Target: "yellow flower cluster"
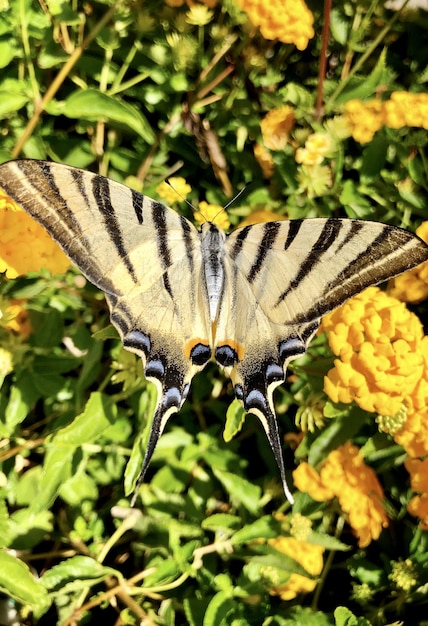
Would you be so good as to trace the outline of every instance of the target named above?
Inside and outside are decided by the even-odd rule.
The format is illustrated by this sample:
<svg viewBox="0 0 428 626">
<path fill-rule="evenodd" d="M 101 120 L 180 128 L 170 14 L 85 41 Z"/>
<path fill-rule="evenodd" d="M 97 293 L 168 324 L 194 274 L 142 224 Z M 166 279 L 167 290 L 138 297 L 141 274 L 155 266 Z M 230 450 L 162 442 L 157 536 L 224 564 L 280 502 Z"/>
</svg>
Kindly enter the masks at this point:
<svg viewBox="0 0 428 626">
<path fill-rule="evenodd" d="M 293 473 L 294 484 L 300 491 L 307 492 L 316 502 L 337 497 L 341 508 L 347 516 L 348 521 L 356 536 L 360 547 L 366 547 L 373 540 L 378 538 L 383 528 L 388 527 L 388 519 L 382 503 L 384 496 L 383 491 L 374 471 L 366 465 L 357 447 L 348 442 L 330 453 L 318 472 L 306 463 L 302 463 Z"/>
<path fill-rule="evenodd" d="M 308 573 L 315 576 L 321 574 L 323 567 L 323 556 L 325 548 L 322 546 L 298 540 L 293 537 L 280 537 L 269 541 L 270 545 L 274 546 L 278 550 L 291 557 L 306 569 Z M 316 587 L 317 581 L 298 574 L 292 573 L 288 581 L 283 585 L 273 588 L 271 592 L 281 597 L 281 599 L 286 601 L 294 599 L 298 594 L 311 592 Z"/>
<path fill-rule="evenodd" d="M 329 134 L 324 132 L 317 132 L 311 134 L 307 139 L 304 147 L 297 148 L 295 156 L 296 163 L 312 166 L 310 165 L 317 165 L 321 164 L 325 157 L 331 155 L 334 150 L 334 144 Z"/>
<path fill-rule="evenodd" d="M 0 189 L 0 273 L 6 272 L 7 278 L 13 278 L 32 271 L 37 272 L 45 268 L 52 273 L 64 273 L 71 263 L 62 251 L 41 226 L 37 223 L 7 196 Z"/>
<path fill-rule="evenodd" d="M 187 198 L 187 196 L 191 191 L 191 187 L 183 177 L 172 177 L 166 182 L 164 181 L 157 186 L 156 191 L 159 197 L 163 199 L 168 204 L 172 204 L 177 202 L 181 202 Z"/>
<path fill-rule="evenodd" d="M 418 303 L 428 298 L 428 262 L 419 266 L 402 274 L 394 279 L 388 287 L 388 293 L 399 300 L 405 302 Z M 424 221 L 416 230 L 416 234 L 428 244 L 428 221 Z"/>
<path fill-rule="evenodd" d="M 428 130 L 428 93 L 392 92 L 390 99 L 386 101 L 372 100 L 366 102 L 356 99 L 351 100 L 346 103 L 344 116 L 350 128 L 353 138 L 360 143 L 366 143 L 372 140 L 373 136 L 381 127 L 386 126 L 391 128 L 418 127 Z"/>
<path fill-rule="evenodd" d="M 197 223 L 202 224 L 206 222 L 214 222 L 220 229 L 227 230 L 230 226 L 230 222 L 227 214 L 223 207 L 219 205 L 210 204 L 205 201 L 201 201 L 199 204 L 199 210 L 194 214 L 194 218 Z"/>
<path fill-rule="evenodd" d="M 422 360 L 422 373 L 416 385 L 409 388 L 403 398 L 403 403 L 406 408 L 406 420 L 399 430 L 393 430 L 391 434 L 397 444 L 402 445 L 410 457 L 424 457 L 428 455 L 428 336 L 424 336 L 420 343 L 419 350 Z"/>
<path fill-rule="evenodd" d="M 333 402 L 349 403 L 354 401 L 363 409 L 367 411 L 392 416 L 399 412 L 406 397 L 413 392 L 423 375 L 424 368 L 423 347 L 423 330 L 419 318 L 407 309 L 406 305 L 389 296 L 376 287 L 372 287 L 351 299 L 338 309 L 323 318 L 320 329 L 327 331 L 329 344 L 334 354 L 340 357 L 334 361 L 334 367 L 325 378 L 324 389 Z"/>
<path fill-rule="evenodd" d="M 260 123 L 264 146 L 272 150 L 283 150 L 288 142 L 289 138 L 289 134 L 295 123 L 295 116 L 293 108 L 285 104 L 285 106 L 269 111 L 265 116 Z"/>
<path fill-rule="evenodd" d="M 237 0 L 241 9 L 246 12 L 250 20 L 255 26 L 259 27 L 262 35 L 265 39 L 272 40 L 277 39 L 284 43 L 294 43 L 299 50 L 305 50 L 309 40 L 314 36 L 313 23 L 314 18 L 312 13 L 308 8 L 303 0 L 268 0 Z"/>
</svg>

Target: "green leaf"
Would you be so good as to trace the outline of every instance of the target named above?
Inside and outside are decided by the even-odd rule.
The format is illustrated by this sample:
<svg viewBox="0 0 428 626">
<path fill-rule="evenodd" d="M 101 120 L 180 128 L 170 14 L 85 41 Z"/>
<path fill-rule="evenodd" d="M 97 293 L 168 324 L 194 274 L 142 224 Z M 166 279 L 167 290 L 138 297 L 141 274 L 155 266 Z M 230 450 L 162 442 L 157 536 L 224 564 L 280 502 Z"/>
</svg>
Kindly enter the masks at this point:
<svg viewBox="0 0 428 626">
<path fill-rule="evenodd" d="M 47 450 L 43 470 L 43 479 L 38 496 L 34 501 L 31 508 L 36 512 L 50 506 L 58 494 L 60 488 L 73 474 L 73 465 L 76 449 L 85 444 L 95 441 L 102 436 L 105 431 L 109 429 L 117 414 L 117 409 L 110 398 L 98 392 L 94 392 L 90 397 L 83 412 L 69 425 L 61 429 L 57 433 L 47 445 Z"/>
<path fill-rule="evenodd" d="M 231 498 L 239 502 L 249 511 L 256 515 L 259 510 L 259 503 L 261 495 L 261 488 L 258 486 L 253 484 L 239 476 L 233 473 L 218 470 L 213 468 L 213 472 L 229 494 Z"/>
<path fill-rule="evenodd" d="M 203 626 L 229 626 L 231 623 L 230 615 L 235 611 L 235 601 L 230 596 L 230 592 L 219 591 L 212 599 L 208 605 L 203 622 Z"/>
<path fill-rule="evenodd" d="M 335 622 L 336 626 L 371 626 L 371 624 L 368 620 L 363 617 L 358 617 L 353 614 L 347 607 L 340 606 L 335 609 L 334 614 Z"/>
<path fill-rule="evenodd" d="M 62 113 L 70 118 L 77 119 L 85 119 L 89 121 L 96 122 L 102 120 L 114 122 L 131 130 L 140 136 L 145 142 L 150 144 L 155 141 L 155 135 L 147 120 L 137 108 L 117 98 L 108 95 L 91 88 L 74 92 L 65 101 Z"/>
<path fill-rule="evenodd" d="M 0 549 L 0 590 L 17 601 L 25 605 L 29 605 L 34 612 L 39 615 L 46 611 L 50 604 L 48 593 L 42 584 L 34 577 L 29 568 L 25 563 L 6 551 Z"/>
<path fill-rule="evenodd" d="M 375 95 L 377 89 L 380 85 L 389 83 L 391 78 L 391 72 L 386 65 L 387 48 L 384 48 L 379 56 L 378 62 L 371 72 L 368 76 L 360 77 L 351 80 L 338 97 L 335 102 L 336 105 L 343 104 L 352 99 L 361 99 L 363 100 Z"/>
<path fill-rule="evenodd" d="M 45 588 L 52 592 L 59 592 L 63 594 L 77 591 L 85 588 L 89 585 L 94 585 L 102 581 L 108 576 L 114 576 L 120 580 L 122 577 L 121 573 L 113 568 L 104 566 L 88 556 L 74 556 L 52 567 L 42 576 L 41 580 Z"/>
<path fill-rule="evenodd" d="M 308 462 L 315 467 L 320 462 L 324 459 L 330 452 L 354 437 L 359 430 L 367 420 L 367 413 L 356 407 L 352 407 L 350 413 L 332 420 L 322 433 L 316 438 L 310 448 L 308 458 Z"/>
<path fill-rule="evenodd" d="M 19 379 L 16 384 L 11 386 L 9 394 L 9 399 L 4 414 L 4 422 L 0 424 L 0 433 L 2 437 L 10 436 L 14 431 L 16 426 L 22 422 L 27 416 L 33 404 L 40 395 L 31 383 L 31 376 L 25 371 Z"/>
<path fill-rule="evenodd" d="M 27 104 L 29 99 L 27 94 L 22 93 L 22 86 L 17 82 L 18 88 L 14 90 L 13 86 L 11 86 L 12 92 L 9 88 L 5 89 L 0 89 L 0 119 L 4 119 L 10 114 L 14 113 L 23 107 Z M 1 68 L 1 62 L 0 65 Z"/>
<path fill-rule="evenodd" d="M 75 447 L 98 440 L 107 429 L 113 424 L 117 416 L 117 407 L 108 396 L 99 392 L 94 392 L 91 395 L 82 413 L 75 418 L 72 423 L 58 431 L 52 440 L 51 445 L 54 448 L 70 446 Z"/>
<path fill-rule="evenodd" d="M 280 532 L 280 524 L 271 516 L 264 516 L 254 522 L 246 524 L 243 528 L 235 533 L 232 538 L 232 544 L 237 545 L 242 544 L 261 539 L 268 539 L 277 537 Z"/>
<path fill-rule="evenodd" d="M 245 421 L 246 412 L 242 405 L 238 400 L 234 399 L 229 406 L 226 415 L 226 420 L 225 427 L 223 433 L 223 437 L 226 442 L 230 442 L 237 433 L 240 432 Z"/>
<path fill-rule="evenodd" d="M 228 514 L 224 513 L 217 513 L 209 516 L 202 520 L 201 527 L 208 530 L 219 531 L 225 532 L 226 531 L 232 531 L 240 527 L 241 523 L 241 518 L 235 515 Z"/>
<path fill-rule="evenodd" d="M 384 133 L 380 132 L 377 132 L 371 142 L 364 148 L 363 153 L 362 165 L 360 170 L 361 176 L 361 181 L 369 183 L 376 179 L 379 175 L 385 164 L 388 146 L 388 143 Z"/>
</svg>

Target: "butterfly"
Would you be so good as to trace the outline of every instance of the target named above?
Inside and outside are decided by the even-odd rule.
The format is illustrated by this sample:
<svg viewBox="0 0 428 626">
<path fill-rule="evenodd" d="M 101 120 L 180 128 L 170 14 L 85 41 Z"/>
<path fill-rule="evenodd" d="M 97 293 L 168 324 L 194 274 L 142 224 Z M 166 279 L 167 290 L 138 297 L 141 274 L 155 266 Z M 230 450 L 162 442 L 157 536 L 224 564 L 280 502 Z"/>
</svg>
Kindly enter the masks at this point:
<svg viewBox="0 0 428 626">
<path fill-rule="evenodd" d="M 290 502 L 294 500 L 287 483 L 273 396 L 275 388 L 284 382 L 288 363 L 305 352 L 319 325 L 321 317 L 364 289 L 399 274 L 428 260 L 428 246 L 416 236 L 400 228 L 375 222 L 350 219 L 320 218 L 270 222 L 241 227 L 227 235 L 213 223 L 207 222 L 198 230 L 185 218 L 159 202 L 105 177 L 69 166 L 36 160 L 17 160 L 0 165 L 0 187 L 45 228 L 89 281 L 104 291 L 113 324 L 120 334 L 124 347 L 142 357 L 146 378 L 156 384 L 158 397 L 150 434 L 137 487 L 141 484 L 158 441 L 170 417 L 180 410 L 188 394 L 192 377 L 214 359 L 231 379 L 235 395 L 246 411 L 257 416 L 263 426 L 277 463 L 285 495 Z"/>
</svg>

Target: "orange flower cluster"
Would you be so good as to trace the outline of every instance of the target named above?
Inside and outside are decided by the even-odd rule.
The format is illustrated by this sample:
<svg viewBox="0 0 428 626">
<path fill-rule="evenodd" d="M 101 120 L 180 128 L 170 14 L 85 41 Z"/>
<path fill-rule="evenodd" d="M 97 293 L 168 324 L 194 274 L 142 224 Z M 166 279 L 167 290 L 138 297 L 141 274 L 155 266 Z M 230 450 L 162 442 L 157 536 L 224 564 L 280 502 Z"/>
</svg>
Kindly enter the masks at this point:
<svg viewBox="0 0 428 626">
<path fill-rule="evenodd" d="M 285 104 L 285 106 L 269 111 L 265 116 L 260 123 L 264 146 L 274 151 L 283 150 L 287 144 L 289 139 L 289 135 L 295 123 L 295 116 L 293 108 Z"/>
<path fill-rule="evenodd" d="M 364 410 L 387 416 L 392 416 L 399 412 L 405 399 L 414 392 L 423 375 L 425 366 L 423 352 L 423 330 L 419 318 L 407 309 L 406 305 L 386 294 L 376 287 L 372 287 L 351 299 L 338 309 L 323 318 L 320 329 L 327 331 L 330 348 L 339 358 L 335 360 L 333 369 L 329 371 L 324 383 L 324 390 L 333 402 L 349 403 L 354 401 Z"/>
<path fill-rule="evenodd" d="M 427 262 L 395 278 L 388 287 L 388 293 L 392 296 L 403 302 L 418 303 L 428 298 L 428 262 Z M 416 230 L 416 234 L 428 244 L 428 221 L 424 221 Z"/>
<path fill-rule="evenodd" d="M 365 464 L 358 448 L 348 442 L 329 454 L 322 466 L 319 473 L 307 463 L 301 463 L 293 473 L 294 484 L 300 491 L 307 492 L 316 502 L 337 497 L 341 508 L 347 516 L 348 521 L 356 536 L 360 547 L 365 547 L 378 538 L 383 528 L 388 527 L 388 519 L 382 503 L 384 496 L 383 491 L 374 471 Z"/>
<path fill-rule="evenodd" d="M 314 36 L 313 23 L 314 18 L 312 13 L 308 8 L 303 0 L 268 0 L 238 0 L 238 3 L 242 10 L 246 12 L 249 18 L 254 25 L 260 28 L 260 32 L 265 39 L 272 40 L 277 39 L 284 43 L 292 43 L 300 50 L 306 49 L 309 40 Z"/>
<path fill-rule="evenodd" d="M 37 223 L 7 196 L 0 191 L 0 272 L 6 272 L 7 278 L 13 278 L 32 271 L 37 272 L 44 268 L 53 273 L 64 273 L 71 263 L 62 251 L 41 226 Z"/>
<path fill-rule="evenodd" d="M 409 504 L 409 512 L 420 517 L 428 527 L 428 483 L 417 482 L 412 475 L 419 466 L 419 458 L 428 457 L 428 336 L 424 335 L 420 320 L 405 305 L 376 287 L 366 290 L 323 319 L 321 328 L 327 331 L 330 347 L 339 358 L 335 360 L 335 367 L 329 371 L 325 381 L 324 390 L 333 401 L 347 403 L 354 401 L 363 409 L 378 414 L 378 421 L 399 445 L 403 446 L 410 458 L 406 466 L 411 475 L 412 488 L 419 493 Z"/>
<path fill-rule="evenodd" d="M 345 106 L 345 118 L 350 128 L 353 138 L 360 143 L 366 143 L 372 140 L 373 136 L 381 127 L 386 126 L 391 128 L 418 127 L 428 130 L 428 94 L 399 91 L 392 93 L 389 101 L 371 100 L 366 102 L 356 99 L 348 101 Z"/>
<path fill-rule="evenodd" d="M 323 556 L 325 549 L 323 546 L 318 545 L 299 540 L 293 537 L 279 537 L 268 542 L 278 550 L 291 557 L 306 569 L 308 573 L 316 576 L 322 573 L 323 566 Z M 294 599 L 298 594 L 311 592 L 316 587 L 317 581 L 298 574 L 292 573 L 286 584 L 273 588 L 272 593 L 280 596 L 282 600 L 288 601 Z"/>
</svg>

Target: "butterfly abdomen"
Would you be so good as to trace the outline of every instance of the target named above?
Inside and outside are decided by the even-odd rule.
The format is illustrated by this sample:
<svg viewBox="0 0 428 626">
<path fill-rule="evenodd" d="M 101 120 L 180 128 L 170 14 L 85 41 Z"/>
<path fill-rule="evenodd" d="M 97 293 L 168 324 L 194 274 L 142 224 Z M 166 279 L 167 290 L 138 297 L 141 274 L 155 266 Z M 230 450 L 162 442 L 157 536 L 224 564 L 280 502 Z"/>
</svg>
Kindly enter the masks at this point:
<svg viewBox="0 0 428 626">
<path fill-rule="evenodd" d="M 206 286 L 209 304 L 210 320 L 213 324 L 217 318 L 219 306 L 223 291 L 225 270 L 224 269 L 225 243 L 226 237 L 225 233 L 212 223 L 208 222 L 202 225 L 201 232 L 201 249 Z"/>
</svg>

